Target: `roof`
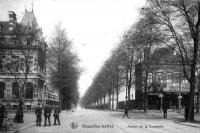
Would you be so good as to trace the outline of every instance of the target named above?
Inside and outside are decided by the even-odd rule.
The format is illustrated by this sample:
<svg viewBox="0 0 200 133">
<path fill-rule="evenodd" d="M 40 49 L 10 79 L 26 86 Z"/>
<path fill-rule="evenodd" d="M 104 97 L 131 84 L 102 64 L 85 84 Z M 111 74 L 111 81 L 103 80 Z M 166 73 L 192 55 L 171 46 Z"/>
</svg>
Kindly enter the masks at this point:
<svg viewBox="0 0 200 133">
<path fill-rule="evenodd" d="M 153 56 L 152 54 L 154 60 L 152 60 L 156 63 L 154 64 L 179 64 L 180 62 L 180 57 L 177 55 L 175 55 L 173 50 L 167 47 L 168 48 L 164 47 L 162 48 L 160 48 L 155 51 L 154 50 Z"/>
<path fill-rule="evenodd" d="M 161 47 L 163 48 L 159 48 L 156 50 L 154 52 L 151 56 L 150 69 L 149 71 L 152 72 L 179 72 L 181 69 L 182 65 L 180 61 L 181 61 L 181 60 L 180 56 L 179 56 L 175 54 L 174 53 L 172 49 L 167 47 Z M 137 64 L 136 67 L 136 68 L 139 72 L 142 64 L 143 64 L 141 61 L 141 64 Z"/>
<path fill-rule="evenodd" d="M 21 21 L 21 24 L 28 26 L 38 26 L 38 24 L 35 16 L 33 11 L 25 11 L 25 13 Z"/>
<path fill-rule="evenodd" d="M 16 23 L 16 24 L 13 30 L 9 30 L 10 27 L 9 22 L 10 21 L 0 21 L 0 35 L 12 35 L 17 33 L 21 30 L 19 30 L 20 26 L 20 24 Z"/>
<path fill-rule="evenodd" d="M 151 66 L 153 67 L 153 71 L 157 71 L 157 72 L 161 71 L 170 72 L 179 72 L 181 71 L 182 63 L 181 65 L 181 60 L 180 56 L 176 55 L 173 50 L 167 47 L 168 48 L 163 48 L 157 49 L 154 53 L 155 60 L 153 61 L 155 61 L 155 65 Z"/>
</svg>

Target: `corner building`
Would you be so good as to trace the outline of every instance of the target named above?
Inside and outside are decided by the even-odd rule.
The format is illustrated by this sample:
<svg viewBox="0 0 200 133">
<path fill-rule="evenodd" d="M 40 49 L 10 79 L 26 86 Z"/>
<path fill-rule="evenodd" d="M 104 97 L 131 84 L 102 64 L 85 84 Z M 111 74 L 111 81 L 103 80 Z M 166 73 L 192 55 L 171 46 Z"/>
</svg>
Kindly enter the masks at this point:
<svg viewBox="0 0 200 133">
<path fill-rule="evenodd" d="M 30 110 L 35 107 L 38 103 L 38 101 L 42 101 L 42 91 L 44 88 L 45 81 L 46 65 L 45 56 L 46 58 L 46 51 L 47 45 L 43 38 L 42 34 L 42 30 L 39 27 L 34 14 L 34 10 L 30 11 L 25 10 L 25 13 L 20 24 L 17 22 L 16 15 L 13 11 L 9 11 L 9 20 L 7 21 L 0 21 L 0 53 L 2 58 L 7 56 L 6 51 L 11 51 L 12 55 L 12 60 L 16 59 L 16 60 L 21 58 L 20 52 L 19 51 L 23 49 L 23 51 L 27 51 L 26 45 L 29 45 L 29 40 L 25 40 L 22 47 L 17 47 L 19 46 L 15 44 L 15 38 L 19 36 L 23 38 L 23 36 L 25 37 L 27 35 L 20 35 L 15 31 L 22 26 L 28 28 L 36 27 L 35 28 L 39 31 L 38 35 L 39 39 L 33 41 L 31 45 L 32 45 L 29 52 L 30 52 L 29 60 L 30 66 L 30 71 L 27 76 L 27 81 L 25 87 L 23 91 L 24 107 L 25 110 Z M 1 58 L 0 61 L 0 102 L 4 104 L 8 108 L 12 110 L 15 110 L 18 104 L 20 93 L 19 83 L 18 83 L 13 75 L 8 69 L 3 62 Z M 12 68 L 15 69 L 15 74 L 20 74 L 21 78 L 25 78 L 21 72 L 17 69 L 19 68 Z M 13 40 L 13 43 L 7 43 L 6 39 Z"/>
</svg>

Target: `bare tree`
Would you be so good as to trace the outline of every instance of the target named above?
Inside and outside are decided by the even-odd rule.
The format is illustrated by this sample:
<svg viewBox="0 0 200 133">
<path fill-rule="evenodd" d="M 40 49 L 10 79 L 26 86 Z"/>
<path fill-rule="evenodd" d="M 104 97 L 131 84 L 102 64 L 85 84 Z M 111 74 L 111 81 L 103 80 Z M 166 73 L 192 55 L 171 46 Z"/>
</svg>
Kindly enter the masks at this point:
<svg viewBox="0 0 200 133">
<path fill-rule="evenodd" d="M 169 45 L 173 46 L 176 50 L 178 55 L 180 56 L 181 60 L 182 67 L 185 78 L 187 79 L 190 85 L 190 93 L 189 91 L 190 99 L 189 104 L 186 106 L 189 106 L 189 121 L 193 121 L 194 119 L 194 105 L 195 83 L 195 74 L 197 67 L 197 63 L 199 56 L 199 39 L 200 17 L 200 1 L 198 0 L 148 0 L 148 5 L 146 9 L 149 15 L 153 16 L 156 21 L 161 27 L 162 32 L 164 33 L 167 39 Z"/>
<path fill-rule="evenodd" d="M 78 57 L 72 50 L 71 40 L 68 39 L 65 29 L 62 28 L 61 24 L 57 24 L 55 28 L 54 37 L 53 35 L 50 43 L 51 47 L 48 49 L 47 58 L 48 70 L 47 68 L 49 75 L 49 79 L 52 83 L 55 88 L 59 90 L 60 106 L 60 108 L 71 108 L 72 104 L 76 105 L 78 101 L 79 96 L 77 82 L 81 71 L 78 65 L 79 60 Z M 64 105 L 66 106 L 68 107 L 64 107 Z"/>
<path fill-rule="evenodd" d="M 131 88 L 134 83 L 134 69 L 135 65 L 139 60 L 137 56 L 136 57 L 137 52 L 138 52 L 136 47 L 134 45 L 131 39 L 132 39 L 132 29 L 128 30 L 130 31 L 125 32 L 123 36 L 119 46 L 118 46 L 116 55 L 117 61 L 116 61 L 118 65 L 118 72 L 117 74 L 119 75 L 118 80 L 118 82 L 125 82 L 126 90 L 126 101 L 130 101 L 131 94 L 130 93 Z"/>
<path fill-rule="evenodd" d="M 149 74 L 152 69 L 155 62 L 155 59 L 160 57 L 157 57 L 153 56 L 154 51 L 158 49 L 162 43 L 162 37 L 158 28 L 155 24 L 156 24 L 156 21 L 151 17 L 143 15 L 137 23 L 136 22 L 135 31 L 133 35 L 133 39 L 138 51 L 138 59 L 140 59 L 140 63 L 142 64 L 142 80 L 144 93 L 143 98 L 144 111 L 146 112 L 148 107 L 147 90 L 148 85 L 147 82 L 149 75 Z"/>
</svg>

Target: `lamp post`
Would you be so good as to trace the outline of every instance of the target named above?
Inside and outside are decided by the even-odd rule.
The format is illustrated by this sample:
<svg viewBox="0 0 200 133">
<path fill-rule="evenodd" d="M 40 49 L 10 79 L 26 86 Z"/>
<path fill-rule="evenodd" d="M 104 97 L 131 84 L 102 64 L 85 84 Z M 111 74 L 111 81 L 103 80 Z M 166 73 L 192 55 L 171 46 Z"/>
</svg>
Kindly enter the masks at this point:
<svg viewBox="0 0 200 133">
<path fill-rule="evenodd" d="M 178 112 L 181 112 L 181 98 L 182 100 L 181 91 L 181 67 L 180 69 L 179 82 L 179 88 L 178 101 Z"/>
<path fill-rule="evenodd" d="M 163 99 L 163 94 L 161 92 L 159 95 L 160 99 L 160 104 L 161 102 L 160 108 L 161 113 L 162 111 Z"/>
<path fill-rule="evenodd" d="M 181 98 L 182 100 L 181 92 L 178 97 L 178 101 L 179 103 L 178 108 L 179 110 L 177 111 L 181 112 Z"/>
</svg>

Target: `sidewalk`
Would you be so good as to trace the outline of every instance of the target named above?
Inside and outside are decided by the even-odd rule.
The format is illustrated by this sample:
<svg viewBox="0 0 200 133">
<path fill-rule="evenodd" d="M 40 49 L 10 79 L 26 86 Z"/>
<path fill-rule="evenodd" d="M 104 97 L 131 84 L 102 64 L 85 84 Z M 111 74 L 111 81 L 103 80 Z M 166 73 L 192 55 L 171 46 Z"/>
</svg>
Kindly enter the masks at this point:
<svg viewBox="0 0 200 133">
<path fill-rule="evenodd" d="M 186 122 L 184 116 L 184 112 L 179 113 L 174 111 L 168 111 L 167 121 L 168 120 L 170 120 L 174 122 L 175 123 L 182 124 L 180 125 L 185 125 L 189 126 L 196 127 L 200 128 L 200 113 L 195 113 L 194 116 L 194 122 Z M 163 114 L 162 112 L 158 112 L 154 113 L 152 112 L 147 113 L 153 116 L 161 116 L 159 117 L 163 118 Z"/>
<path fill-rule="evenodd" d="M 14 123 L 13 121 L 13 125 L 8 127 L 8 130 L 7 131 L 1 130 L 0 129 L 0 133 L 14 133 L 20 130 L 22 130 L 28 128 L 32 126 L 35 126 L 36 124 L 36 117 L 34 112 L 24 112 L 24 123 Z M 9 119 L 14 119 L 15 115 L 15 113 L 9 113 L 8 116 Z M 43 125 L 43 121 L 44 121 L 42 117 L 42 123 Z M 50 121 L 53 121 L 53 117 L 51 117 L 52 120 Z M 61 113 L 64 112 L 66 111 L 61 111 Z M 43 118 L 43 115 L 42 116 Z"/>
<path fill-rule="evenodd" d="M 35 116 L 33 112 L 25 112 L 24 115 L 24 123 L 13 123 L 13 125 L 8 127 L 8 130 L 7 131 L 1 130 L 0 129 L 0 133 L 13 133 L 17 131 L 17 130 L 21 130 L 32 126 L 35 124 Z M 16 114 L 12 113 L 8 115 L 9 120 L 10 119 L 14 119 L 15 115 Z"/>
<path fill-rule="evenodd" d="M 200 128 L 200 113 L 195 113 L 194 117 L 195 121 L 193 122 L 186 122 L 184 117 L 184 113 L 182 110 L 180 113 L 176 111 L 170 110 L 168 110 L 167 115 L 167 119 L 164 119 L 163 116 L 163 112 L 162 112 L 159 110 L 148 110 L 147 113 L 145 113 L 142 111 L 139 112 L 139 110 L 130 110 L 129 112 L 129 116 L 132 116 L 133 118 L 144 119 L 159 120 L 163 120 L 161 119 L 171 121 L 177 124 L 190 126 L 195 127 L 196 127 Z M 118 111 L 122 111 L 124 110 L 120 110 Z M 138 115 L 135 115 L 136 114 Z"/>
</svg>

